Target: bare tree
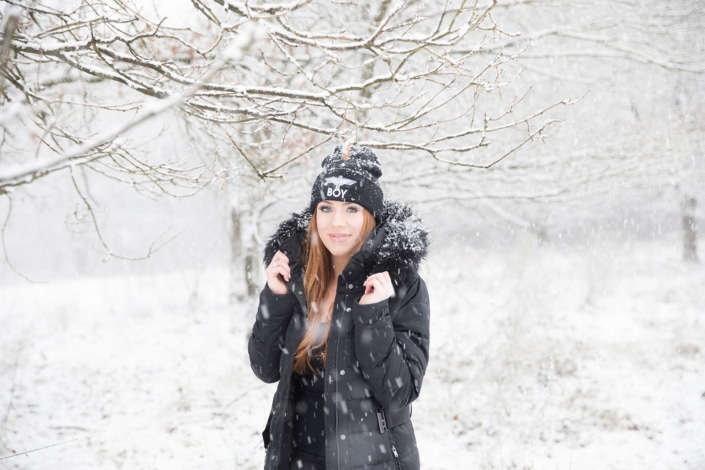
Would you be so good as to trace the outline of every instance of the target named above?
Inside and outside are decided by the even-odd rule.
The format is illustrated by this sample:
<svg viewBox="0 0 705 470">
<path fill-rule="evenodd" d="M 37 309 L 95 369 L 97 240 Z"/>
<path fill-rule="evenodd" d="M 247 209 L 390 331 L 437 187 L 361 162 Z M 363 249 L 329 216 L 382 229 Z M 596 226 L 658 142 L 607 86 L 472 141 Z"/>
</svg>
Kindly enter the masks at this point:
<svg viewBox="0 0 705 470">
<path fill-rule="evenodd" d="M 271 167 L 263 166 L 244 147 L 236 151 L 259 177 L 270 177 L 326 140 L 350 133 L 359 141 L 377 148 L 421 151 L 437 159 L 468 152 L 489 145 L 489 136 L 515 126 L 525 126 L 534 113 L 519 119 L 498 110 L 492 115 L 478 106 L 481 97 L 501 88 L 500 67 L 513 57 L 511 51 L 502 50 L 477 60 L 486 42 L 502 33 L 488 15 L 494 5 L 466 7 L 464 2 L 436 11 L 431 19 L 420 16 L 422 5 L 384 2 L 375 23 L 354 22 L 357 5 L 341 5 L 334 9 L 320 2 L 302 1 L 278 7 L 258 7 L 247 4 L 198 1 L 193 3 L 202 17 L 190 23 L 201 25 L 202 30 L 165 27 L 165 19 L 149 20 L 135 6 L 123 1 L 83 2 L 72 11 L 12 2 L 4 15 L 6 52 L 3 67 L 3 116 L 14 116 L 43 136 L 35 149 L 39 161 L 2 171 L 0 179 L 1 188 L 24 184 L 53 171 L 113 155 L 108 146 L 115 139 L 94 131 L 81 135 L 53 119 L 61 109 L 141 110 L 150 99 L 178 101 L 184 113 L 198 119 L 222 125 L 234 132 L 264 132 L 261 128 L 280 127 L 276 139 L 294 151 Z M 215 73 L 212 69 L 242 37 L 247 24 L 262 33 L 251 50 Z M 125 98 L 112 103 L 89 102 L 94 82 L 110 82 Z M 83 87 L 87 99 L 76 103 L 56 96 L 78 82 Z M 128 158 L 114 158 L 116 167 L 131 173 L 136 165 Z M 319 139 L 307 145 L 298 145 L 300 133 L 311 133 Z M 44 156 L 57 151 L 65 157 L 59 164 Z M 526 135 L 534 135 L 543 127 L 539 125 Z M 453 163 L 473 164 L 470 158 Z M 340 24 L 341 13 L 347 24 Z"/>
<path fill-rule="evenodd" d="M 498 5 L 492 12 L 494 18 L 508 33 L 494 45 L 499 51 L 508 47 L 524 49 L 516 62 L 524 71 L 511 86 L 532 86 L 532 93 L 520 104 L 531 108 L 558 95 L 577 100 L 576 105 L 562 111 L 562 125 L 555 129 L 546 145 L 537 150 L 515 152 L 511 161 L 481 173 L 468 173 L 456 192 L 448 192 L 439 187 L 434 193 L 438 200 L 483 201 L 491 213 L 539 230 L 575 210 L 578 205 L 589 214 L 604 213 L 607 207 L 629 206 L 628 197 L 636 199 L 645 212 L 655 212 L 661 220 L 678 208 L 693 207 L 681 202 L 704 197 L 705 168 L 703 164 L 705 104 L 705 56 L 700 36 L 705 23 L 705 11 L 701 4 L 690 2 L 572 2 L 565 4 L 525 0 Z M 690 208 L 683 216 L 683 227 L 694 227 L 684 219 L 696 216 Z M 695 237 L 697 232 L 684 230 L 684 237 Z"/>
<path fill-rule="evenodd" d="M 260 212 L 277 201 L 275 188 L 284 180 L 310 177 L 318 164 L 309 164 L 308 156 L 322 153 L 344 138 L 385 152 L 386 158 L 400 166 L 421 165 L 444 178 L 444 168 L 489 169 L 540 137 L 558 119 L 550 112 L 567 101 L 558 98 L 526 104 L 526 91 L 507 88 L 524 45 L 514 45 L 492 15 L 498 3 L 453 0 L 435 6 L 418 1 L 384 1 L 376 5 L 299 0 L 280 5 L 252 2 L 197 0 L 176 13 L 177 3 L 81 0 L 69 8 L 57 1 L 37 3 L 5 0 L 2 9 L 2 64 L 0 68 L 0 150 L 0 194 L 11 200 L 13 193 L 57 171 L 69 174 L 73 190 L 80 191 L 75 169 L 84 168 L 91 177 L 110 178 L 137 189 L 158 194 L 187 195 L 215 182 L 230 188 L 234 253 L 250 254 L 258 236 L 252 225 Z M 179 142 L 176 150 L 144 151 L 154 139 Z M 164 132 L 153 132 L 156 123 L 171 122 Z M 90 210 L 90 196 L 81 193 L 81 198 Z"/>
</svg>

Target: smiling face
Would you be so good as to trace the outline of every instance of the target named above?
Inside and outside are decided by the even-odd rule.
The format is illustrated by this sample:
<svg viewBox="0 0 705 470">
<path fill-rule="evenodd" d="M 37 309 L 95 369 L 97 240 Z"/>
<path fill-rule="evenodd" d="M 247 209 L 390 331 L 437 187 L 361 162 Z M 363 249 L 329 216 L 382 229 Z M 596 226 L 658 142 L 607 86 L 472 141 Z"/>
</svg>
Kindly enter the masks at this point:
<svg viewBox="0 0 705 470">
<path fill-rule="evenodd" d="M 335 265 L 341 270 L 352 255 L 358 250 L 362 240 L 362 233 L 365 219 L 363 207 L 355 203 L 325 200 L 320 202 L 316 208 L 317 229 L 318 237 L 331 254 Z"/>
</svg>

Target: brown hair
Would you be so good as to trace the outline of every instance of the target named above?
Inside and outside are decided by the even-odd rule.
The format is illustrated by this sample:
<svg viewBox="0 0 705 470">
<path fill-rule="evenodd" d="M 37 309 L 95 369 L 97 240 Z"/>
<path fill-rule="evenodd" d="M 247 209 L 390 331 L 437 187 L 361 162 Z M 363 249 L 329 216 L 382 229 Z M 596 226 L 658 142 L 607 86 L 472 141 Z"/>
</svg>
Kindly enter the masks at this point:
<svg viewBox="0 0 705 470">
<path fill-rule="evenodd" d="M 311 360 L 314 350 L 321 349 L 316 352 L 325 361 L 331 316 L 335 301 L 325 313 L 320 306 L 325 296 L 327 288 L 335 275 L 333 268 L 331 255 L 323 243 L 319 242 L 316 211 L 314 210 L 307 232 L 304 257 L 306 261 L 304 276 L 304 289 L 308 305 L 308 314 L 305 333 L 296 351 L 294 358 L 294 371 L 302 375 L 314 371 Z M 367 237 L 376 225 L 374 217 L 368 210 L 363 208 L 363 223 L 359 241 L 355 251 L 359 250 Z"/>
</svg>

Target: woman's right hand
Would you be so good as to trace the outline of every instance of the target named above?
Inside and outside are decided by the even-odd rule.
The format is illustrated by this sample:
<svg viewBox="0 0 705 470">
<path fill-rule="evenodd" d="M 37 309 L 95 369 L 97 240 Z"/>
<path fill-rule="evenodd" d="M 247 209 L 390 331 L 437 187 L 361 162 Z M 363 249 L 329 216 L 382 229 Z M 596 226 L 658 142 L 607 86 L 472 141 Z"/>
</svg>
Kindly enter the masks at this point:
<svg viewBox="0 0 705 470">
<path fill-rule="evenodd" d="M 284 281 L 290 281 L 291 275 L 288 258 L 282 251 L 277 251 L 265 271 L 268 287 L 274 294 L 281 295 L 288 293 L 288 288 Z"/>
</svg>

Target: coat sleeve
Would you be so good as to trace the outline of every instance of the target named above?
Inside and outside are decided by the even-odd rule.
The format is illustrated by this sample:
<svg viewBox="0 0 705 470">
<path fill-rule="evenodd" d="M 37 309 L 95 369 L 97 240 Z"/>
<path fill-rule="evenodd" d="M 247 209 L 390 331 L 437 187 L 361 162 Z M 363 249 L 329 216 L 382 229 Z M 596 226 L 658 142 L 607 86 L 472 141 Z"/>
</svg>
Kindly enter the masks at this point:
<svg viewBox="0 0 705 470">
<path fill-rule="evenodd" d="M 267 383 L 273 383 L 279 380 L 280 376 L 279 366 L 284 342 L 284 337 L 295 306 L 295 296 L 290 293 L 279 295 L 273 293 L 266 285 L 260 295 L 260 300 L 255 322 L 248 343 L 248 350 L 251 367 L 257 377 Z"/>
<path fill-rule="evenodd" d="M 353 308 L 355 352 L 363 374 L 374 396 L 383 407 L 390 409 L 400 409 L 418 398 L 429 357 L 430 321 L 430 306 L 427 288 L 423 280 L 418 276 L 412 283 L 397 290 L 397 297 L 374 304 L 362 305 L 355 303 Z"/>
</svg>

